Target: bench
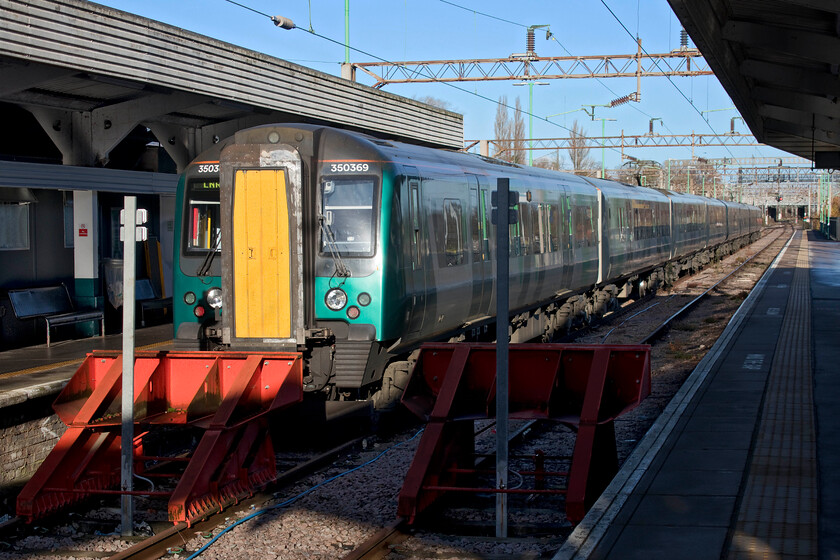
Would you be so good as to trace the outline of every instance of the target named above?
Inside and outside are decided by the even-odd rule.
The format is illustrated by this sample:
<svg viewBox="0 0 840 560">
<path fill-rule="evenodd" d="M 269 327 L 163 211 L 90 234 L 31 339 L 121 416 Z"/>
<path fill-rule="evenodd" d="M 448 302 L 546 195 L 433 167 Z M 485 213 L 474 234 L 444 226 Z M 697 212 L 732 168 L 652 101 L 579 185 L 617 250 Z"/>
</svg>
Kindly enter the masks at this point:
<svg viewBox="0 0 840 560">
<path fill-rule="evenodd" d="M 55 326 L 92 321 L 100 321 L 100 336 L 104 337 L 104 314 L 102 310 L 91 309 L 75 310 L 66 285 L 62 285 L 7 291 L 14 313 L 18 319 L 25 319 L 42 317 L 46 320 L 47 334 L 47 347 L 50 347 L 50 329 Z"/>
<path fill-rule="evenodd" d="M 158 296 L 149 278 L 137 279 L 135 283 L 135 299 L 140 308 L 140 312 L 141 326 L 145 326 L 145 311 L 153 309 L 161 309 L 168 310 L 171 314 L 172 302 L 172 297 L 164 298 Z"/>
</svg>

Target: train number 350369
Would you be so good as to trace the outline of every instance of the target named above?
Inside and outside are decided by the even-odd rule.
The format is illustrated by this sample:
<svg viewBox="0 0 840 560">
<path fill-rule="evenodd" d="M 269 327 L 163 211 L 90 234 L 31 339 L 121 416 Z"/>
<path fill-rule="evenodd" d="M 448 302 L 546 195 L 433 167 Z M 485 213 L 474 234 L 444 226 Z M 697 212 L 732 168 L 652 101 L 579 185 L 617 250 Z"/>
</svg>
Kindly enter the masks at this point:
<svg viewBox="0 0 840 560">
<path fill-rule="evenodd" d="M 331 163 L 330 166 L 330 172 L 336 173 L 343 172 L 365 172 L 369 171 L 370 167 L 368 163 Z"/>
</svg>

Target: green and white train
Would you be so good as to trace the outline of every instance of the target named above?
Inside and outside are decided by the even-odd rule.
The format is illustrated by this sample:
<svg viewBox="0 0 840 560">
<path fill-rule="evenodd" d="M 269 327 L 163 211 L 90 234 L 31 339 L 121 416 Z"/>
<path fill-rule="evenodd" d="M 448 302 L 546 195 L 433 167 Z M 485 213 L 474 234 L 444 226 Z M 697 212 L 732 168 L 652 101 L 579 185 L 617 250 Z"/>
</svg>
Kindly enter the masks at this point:
<svg viewBox="0 0 840 560">
<path fill-rule="evenodd" d="M 475 155 L 416 146 L 317 125 L 277 124 L 243 130 L 201 155 L 184 173 L 178 190 L 179 238 L 175 252 L 175 324 L 177 345 L 184 349 L 247 351 L 289 350 L 303 353 L 306 362 L 305 390 L 328 400 L 372 399 L 380 407 L 396 400 L 405 384 L 413 350 L 427 340 L 492 340 L 496 298 L 495 227 L 490 220 L 490 199 L 498 178 L 509 178 L 511 191 L 518 193 L 517 224 L 510 226 L 510 318 L 512 340 L 550 339 L 576 321 L 608 311 L 619 297 L 656 288 L 757 237 L 762 223 L 761 210 L 746 205 L 511 164 Z"/>
</svg>

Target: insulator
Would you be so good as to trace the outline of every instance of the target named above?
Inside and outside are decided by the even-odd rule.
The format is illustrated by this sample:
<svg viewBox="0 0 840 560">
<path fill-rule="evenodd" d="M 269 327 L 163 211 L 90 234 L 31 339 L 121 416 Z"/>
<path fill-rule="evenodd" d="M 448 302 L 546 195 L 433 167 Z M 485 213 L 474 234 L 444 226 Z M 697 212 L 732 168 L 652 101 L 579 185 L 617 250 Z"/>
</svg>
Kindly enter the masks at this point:
<svg viewBox="0 0 840 560">
<path fill-rule="evenodd" d="M 614 107 L 628 102 L 633 99 L 635 94 L 629 94 L 618 98 L 611 101 L 609 105 L 610 107 Z"/>
<path fill-rule="evenodd" d="M 526 53 L 535 53 L 535 34 L 533 29 L 529 28 L 526 31 Z"/>
<path fill-rule="evenodd" d="M 295 24 L 291 19 L 281 16 L 271 16 L 271 21 L 277 26 L 281 28 L 290 30 L 296 28 Z"/>
<path fill-rule="evenodd" d="M 686 30 L 685 29 L 681 29 L 680 34 L 680 46 L 681 50 L 686 50 L 688 47 L 688 35 Z"/>
</svg>

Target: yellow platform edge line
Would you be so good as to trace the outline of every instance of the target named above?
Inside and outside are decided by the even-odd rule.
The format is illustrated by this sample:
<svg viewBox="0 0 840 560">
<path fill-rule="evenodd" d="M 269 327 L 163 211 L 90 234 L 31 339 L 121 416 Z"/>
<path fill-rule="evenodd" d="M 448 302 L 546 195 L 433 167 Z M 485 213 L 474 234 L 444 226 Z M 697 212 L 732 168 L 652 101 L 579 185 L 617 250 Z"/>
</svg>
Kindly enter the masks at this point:
<svg viewBox="0 0 840 560">
<path fill-rule="evenodd" d="M 0 379 L 13 378 L 21 375 L 37 373 L 71 365 L 81 364 L 84 360 L 84 358 L 43 365 L 18 371 L 0 374 Z M 135 348 L 137 350 L 147 350 L 173 343 L 172 339 L 167 341 L 159 342 Z"/>
</svg>

